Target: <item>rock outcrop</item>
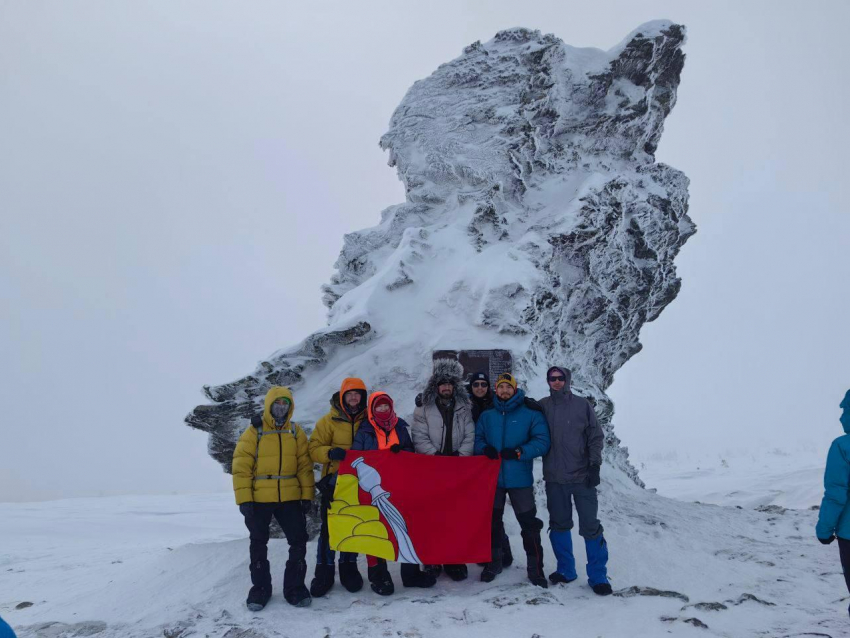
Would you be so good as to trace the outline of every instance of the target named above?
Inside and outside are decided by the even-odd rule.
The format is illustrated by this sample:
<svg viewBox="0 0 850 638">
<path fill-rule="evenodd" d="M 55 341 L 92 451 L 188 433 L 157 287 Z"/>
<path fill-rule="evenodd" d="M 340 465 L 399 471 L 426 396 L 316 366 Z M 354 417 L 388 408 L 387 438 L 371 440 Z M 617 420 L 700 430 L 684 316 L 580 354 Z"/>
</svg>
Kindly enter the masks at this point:
<svg viewBox="0 0 850 638">
<path fill-rule="evenodd" d="M 655 320 L 680 289 L 673 258 L 696 229 L 688 216 L 688 180 L 684 174 L 654 160 L 666 117 L 674 106 L 683 63 L 684 27 L 663 20 L 643 25 L 610 51 L 572 48 L 554 36 L 519 28 L 502 31 L 486 44 L 478 42 L 408 90 L 380 143 L 405 186 L 406 202 L 385 209 L 377 226 L 347 235 L 331 281 L 323 290 L 330 323 L 294 349 L 278 353 L 260 364 L 254 373 L 230 384 L 204 388 L 211 405 L 200 406 L 185 418 L 188 425 L 210 433 L 210 453 L 228 469 L 234 443 L 272 384 L 290 385 L 296 396 L 296 415 L 308 428 L 327 408 L 328 399 L 344 376 L 362 376 L 371 390 L 381 388 L 393 394 L 402 416 L 413 412 L 413 399 L 430 374 L 432 350 L 503 348 L 513 352 L 516 372 L 533 397 L 546 393 L 544 374 L 550 364 L 572 368 L 575 392 L 593 399 L 607 435 L 606 460 L 641 483 L 612 427 L 613 405 L 605 393 L 616 371 L 641 348 L 638 333 L 645 322 Z"/>
</svg>

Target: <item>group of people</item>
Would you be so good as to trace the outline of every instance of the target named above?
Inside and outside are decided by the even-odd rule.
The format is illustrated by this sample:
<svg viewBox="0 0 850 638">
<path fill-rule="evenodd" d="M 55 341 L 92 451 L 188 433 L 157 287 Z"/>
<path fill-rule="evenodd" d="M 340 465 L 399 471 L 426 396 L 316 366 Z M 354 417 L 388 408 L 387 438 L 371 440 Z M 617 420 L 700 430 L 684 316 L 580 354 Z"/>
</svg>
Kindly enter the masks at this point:
<svg viewBox="0 0 850 638">
<path fill-rule="evenodd" d="M 529 581 L 540 587 L 571 582 L 577 578 L 572 539 L 574 505 L 586 547 L 588 583 L 596 594 L 606 595 L 612 592 L 607 576 L 608 549 L 596 511 L 604 437 L 590 402 L 570 392 L 570 370 L 554 366 L 546 372 L 550 395 L 538 402 L 527 397 L 512 374 L 499 374 L 492 389 L 487 373 L 477 372 L 464 384 L 462 366 L 452 358 L 435 361 L 434 371 L 421 395 L 417 396 L 412 427 L 397 415 L 393 400 L 385 391 L 368 394 L 365 383 L 359 378 L 346 378 L 331 398 L 329 412 L 318 421 L 308 440 L 303 428 L 291 421 L 295 405 L 289 388 L 275 386 L 266 393 L 263 414 L 254 417 L 235 448 L 232 470 L 236 499 L 250 534 L 250 571 L 252 584 L 246 603 L 253 612 L 263 609 L 273 594 L 267 547 L 272 516 L 278 521 L 290 546 L 282 585 L 285 600 L 294 606 L 308 606 L 314 597 L 326 596 L 335 583 L 337 561 L 341 585 L 352 593 L 364 587 L 355 554 L 330 549 L 327 516 L 340 463 L 348 450 L 384 450 L 446 456 L 482 455 L 501 462 L 491 519 L 491 560 L 484 564 L 479 579 L 491 583 L 514 558 L 502 521 L 508 497 L 520 528 Z M 432 587 L 443 572 L 455 582 L 468 578 L 468 565 L 422 565 L 402 563 L 399 570 L 404 587 Z M 532 469 L 536 457 L 543 457 L 543 470 L 550 521 L 549 537 L 558 566 L 547 578 L 544 574 L 543 523 L 537 516 Z M 311 509 L 316 488 L 320 491 L 322 526 L 318 542 L 315 573 L 308 590 L 306 583 L 306 518 Z M 395 587 L 385 560 L 367 556 L 367 576 L 371 587 L 378 595 L 392 595 Z M 321 464 L 321 478 L 316 484 L 312 464 Z"/>
</svg>

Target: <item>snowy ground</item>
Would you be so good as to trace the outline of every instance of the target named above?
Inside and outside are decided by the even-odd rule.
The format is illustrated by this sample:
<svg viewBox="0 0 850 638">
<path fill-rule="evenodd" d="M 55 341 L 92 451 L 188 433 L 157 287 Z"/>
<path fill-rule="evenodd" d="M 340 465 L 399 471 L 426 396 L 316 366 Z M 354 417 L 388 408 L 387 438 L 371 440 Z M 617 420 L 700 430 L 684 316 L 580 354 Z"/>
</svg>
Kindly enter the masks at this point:
<svg viewBox="0 0 850 638">
<path fill-rule="evenodd" d="M 742 451 L 735 453 L 706 455 L 673 453 L 669 454 L 654 454 L 638 465 L 641 477 L 649 489 L 656 489 L 659 494 L 680 500 L 750 508 L 772 505 L 797 509 L 809 509 L 820 504 L 823 493 L 823 476 L 827 445 L 823 449 L 792 452 L 778 449 L 759 454 Z"/>
<path fill-rule="evenodd" d="M 0 612 L 22 637 L 184 637 L 195 636 L 243 638 L 354 636 L 526 636 L 815 636 L 850 636 L 846 596 L 836 546 L 822 547 L 812 538 L 816 511 L 709 505 L 678 501 L 619 482 L 603 482 L 600 499 L 611 555 L 610 574 L 617 597 L 599 598 L 581 581 L 543 591 L 526 583 L 518 529 L 509 510 L 506 518 L 518 561 L 490 585 L 478 582 L 479 567 L 470 566 L 471 580 L 455 584 L 442 577 L 432 590 L 404 590 L 394 569 L 397 593 L 382 599 L 367 588 L 354 596 L 336 586 L 327 598 L 315 600 L 311 608 L 295 609 L 283 602 L 279 588 L 265 611 L 254 615 L 243 607 L 248 586 L 247 535 L 230 495 L 125 497 L 80 499 L 28 504 L 0 504 Z M 678 478 L 645 472 L 650 487 L 662 486 L 692 497 L 701 483 L 717 495 L 724 491 L 721 472 Z M 275 581 L 279 586 L 286 550 L 286 541 L 272 540 L 269 552 Z M 546 557 L 547 571 L 555 565 L 550 552 Z M 578 561 L 583 566 L 583 547 L 577 548 Z M 314 543 L 308 554 L 311 574 Z"/>
</svg>

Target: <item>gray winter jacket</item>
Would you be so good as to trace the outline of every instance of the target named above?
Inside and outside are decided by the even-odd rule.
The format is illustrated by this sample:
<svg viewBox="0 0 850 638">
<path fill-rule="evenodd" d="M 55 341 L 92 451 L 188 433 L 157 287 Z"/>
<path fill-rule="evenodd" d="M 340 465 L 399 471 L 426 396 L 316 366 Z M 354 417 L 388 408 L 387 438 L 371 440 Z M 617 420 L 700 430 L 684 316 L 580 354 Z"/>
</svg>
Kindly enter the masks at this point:
<svg viewBox="0 0 850 638">
<path fill-rule="evenodd" d="M 444 447 L 446 430 L 441 412 L 434 401 L 415 408 L 412 430 L 415 453 L 434 455 Z M 472 456 L 475 437 L 475 425 L 472 419 L 471 407 L 468 401 L 463 403 L 457 402 L 454 409 L 452 432 L 452 451 L 459 451 L 460 456 Z"/>
<path fill-rule="evenodd" d="M 601 465 L 604 435 L 589 400 L 573 395 L 568 389 L 561 392 L 550 391 L 550 396 L 539 401 L 544 411 L 550 430 L 551 446 L 543 461 L 544 481 L 564 484 L 584 482 L 588 474 L 588 469 L 591 464 Z"/>
<path fill-rule="evenodd" d="M 412 429 L 412 437 L 416 453 L 433 455 L 443 450 L 446 442 L 446 430 L 442 414 L 436 404 L 439 379 L 449 380 L 454 385 L 454 413 L 452 421 L 452 451 L 458 451 L 460 456 L 472 456 L 475 437 L 475 424 L 472 418 L 472 405 L 462 381 L 463 367 L 454 359 L 438 359 L 434 365 L 434 372 L 422 394 L 422 405 L 415 408 Z"/>
</svg>

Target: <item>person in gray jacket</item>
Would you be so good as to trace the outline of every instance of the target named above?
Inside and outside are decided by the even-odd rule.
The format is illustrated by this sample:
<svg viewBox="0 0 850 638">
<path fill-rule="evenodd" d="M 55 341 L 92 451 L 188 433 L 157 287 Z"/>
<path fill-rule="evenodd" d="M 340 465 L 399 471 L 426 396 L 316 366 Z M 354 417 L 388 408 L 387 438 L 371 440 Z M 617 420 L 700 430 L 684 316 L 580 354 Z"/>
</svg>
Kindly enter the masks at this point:
<svg viewBox="0 0 850 638">
<path fill-rule="evenodd" d="M 434 371 L 421 397 L 421 404 L 415 407 L 412 434 L 415 453 L 448 456 L 472 456 L 475 437 L 475 425 L 472 418 L 472 406 L 468 395 L 463 386 L 463 367 L 454 359 L 438 359 L 434 365 Z M 452 580 L 459 581 L 467 579 L 468 571 L 466 565 L 444 565 L 445 572 Z M 440 571 L 440 566 L 426 566 L 426 570 L 436 577 Z"/>
<path fill-rule="evenodd" d="M 543 461 L 543 472 L 547 496 L 547 505 L 550 516 L 550 539 L 557 561 L 557 569 L 548 578 L 554 584 L 571 582 L 577 578 L 571 533 L 573 526 L 572 506 L 574 502 L 579 521 L 579 533 L 585 540 L 588 561 L 586 569 L 589 583 L 595 593 L 605 596 L 612 593 L 607 574 L 608 551 L 598 513 L 597 487 L 600 482 L 600 472 L 604 435 L 589 400 L 572 394 L 570 389 L 571 373 L 567 368 L 554 366 L 546 372 L 551 395 L 540 401 L 550 429 L 551 446 Z"/>
</svg>

